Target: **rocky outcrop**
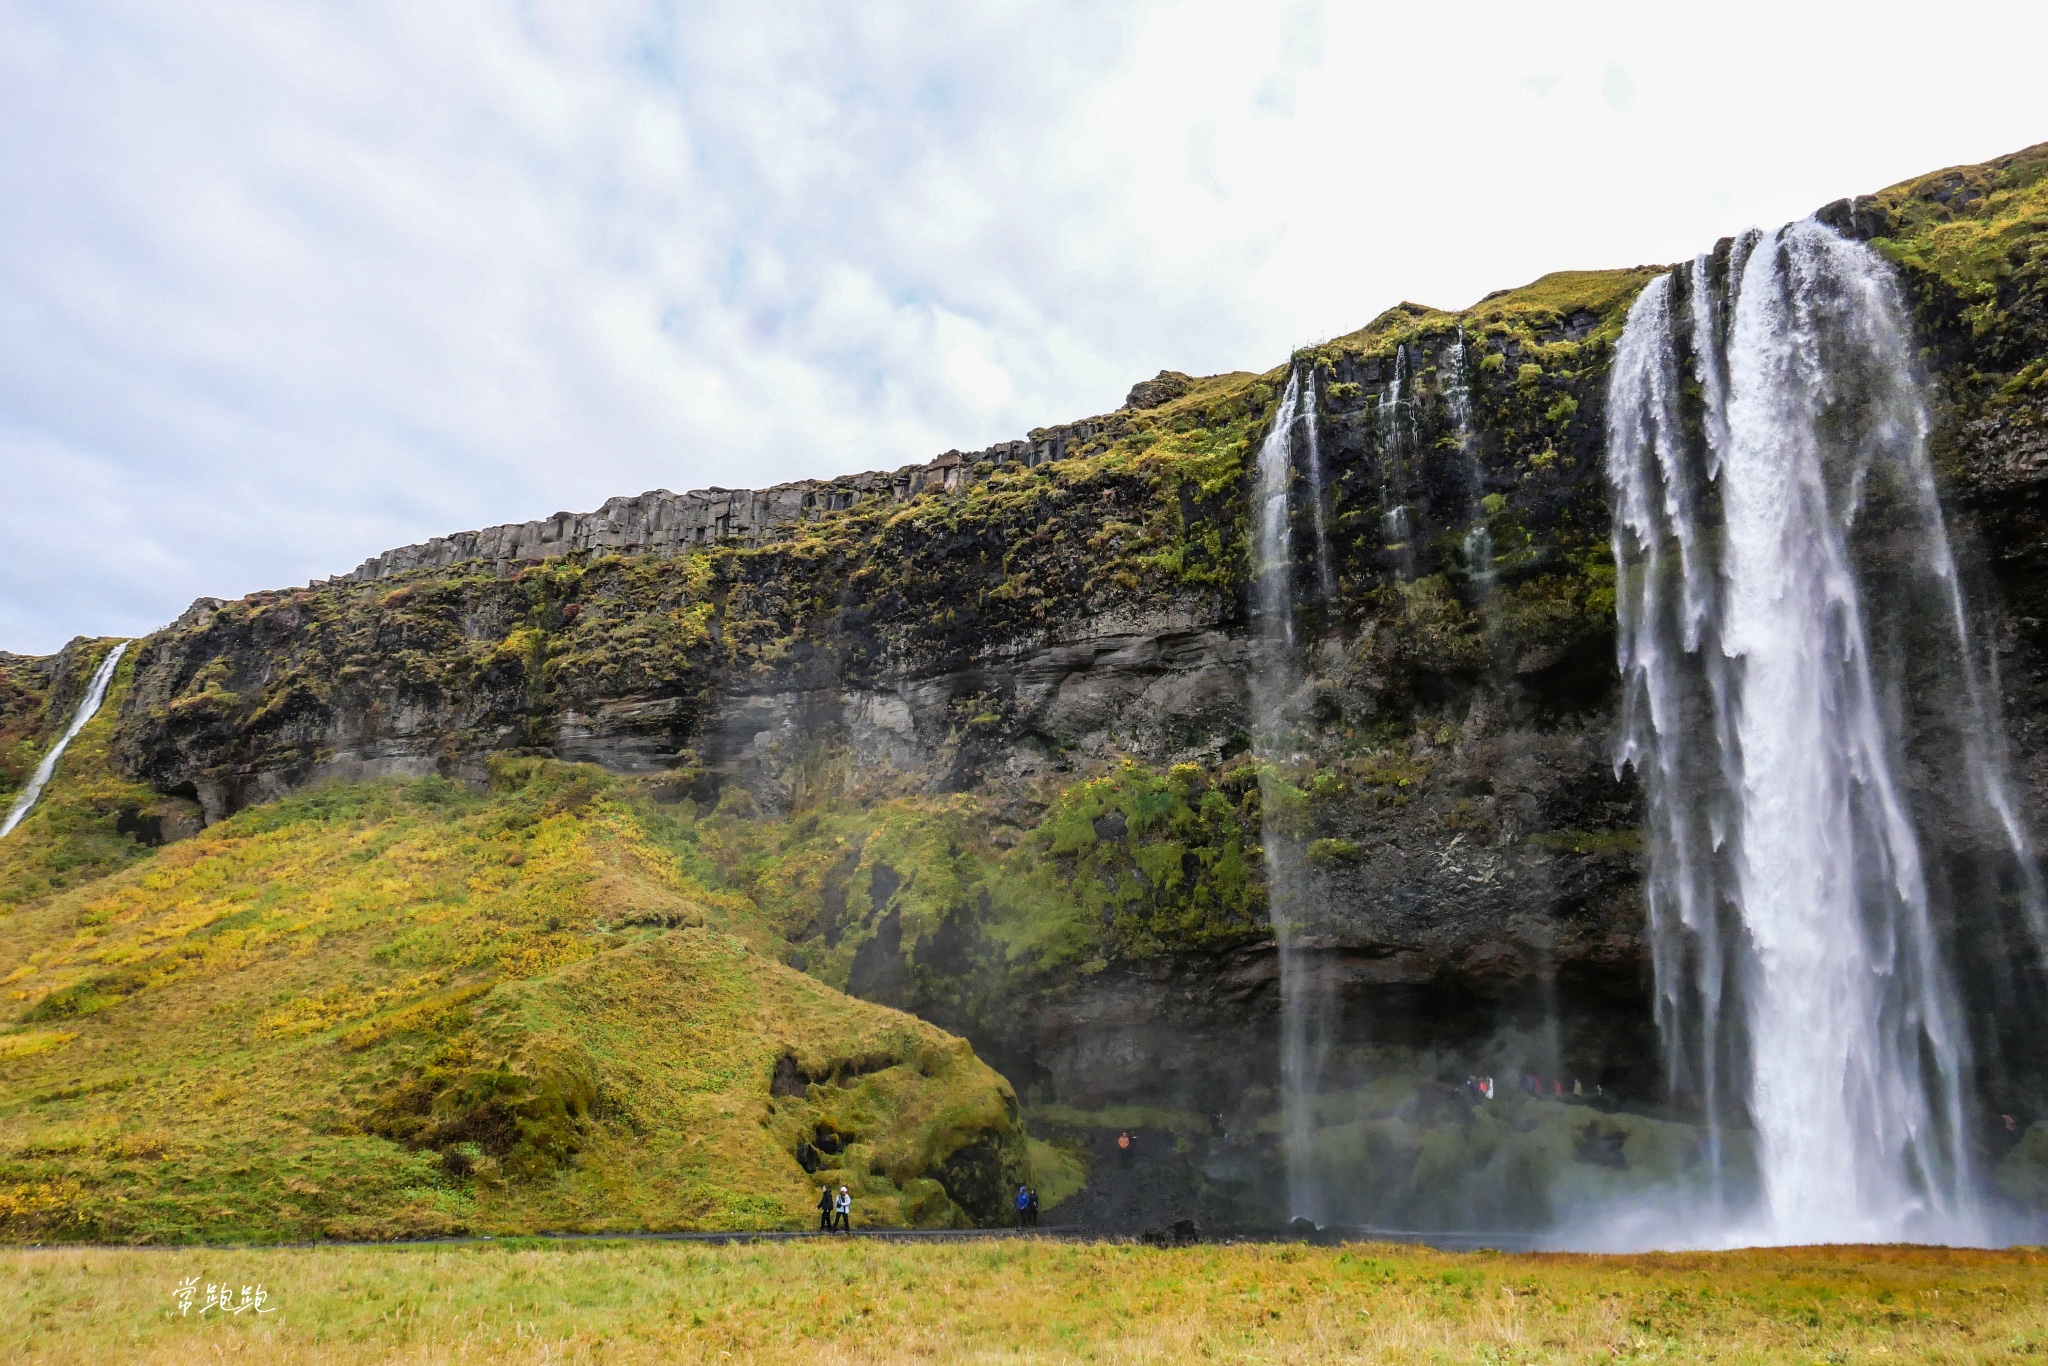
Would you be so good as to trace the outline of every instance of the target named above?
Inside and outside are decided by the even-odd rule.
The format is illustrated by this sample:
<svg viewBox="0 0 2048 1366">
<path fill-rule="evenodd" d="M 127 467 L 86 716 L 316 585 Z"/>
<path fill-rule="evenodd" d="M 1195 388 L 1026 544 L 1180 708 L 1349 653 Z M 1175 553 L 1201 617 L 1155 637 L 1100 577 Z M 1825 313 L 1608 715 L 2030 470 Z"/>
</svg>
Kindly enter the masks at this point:
<svg viewBox="0 0 2048 1366">
<path fill-rule="evenodd" d="M 1194 383 L 1191 377 L 1181 372 L 1162 370 L 1154 379 L 1137 383 L 1129 392 L 1124 406 L 1129 409 L 1149 409 L 1159 407 L 1187 393 Z"/>
<path fill-rule="evenodd" d="M 926 492 L 954 490 L 1007 464 L 1029 468 L 1065 457 L 1114 432 L 1114 416 L 1034 430 L 1027 438 L 968 453 L 951 449 L 926 464 L 823 480 L 805 480 L 758 490 L 712 488 L 677 494 L 664 489 L 609 499 L 594 513 L 558 512 L 549 518 L 458 533 L 382 552 L 347 574 L 316 582 L 366 582 L 408 572 L 482 563 L 500 571 L 514 565 L 579 552 L 666 556 L 715 545 L 755 546 L 788 537 L 804 524 L 874 501 L 897 505 Z"/>
</svg>

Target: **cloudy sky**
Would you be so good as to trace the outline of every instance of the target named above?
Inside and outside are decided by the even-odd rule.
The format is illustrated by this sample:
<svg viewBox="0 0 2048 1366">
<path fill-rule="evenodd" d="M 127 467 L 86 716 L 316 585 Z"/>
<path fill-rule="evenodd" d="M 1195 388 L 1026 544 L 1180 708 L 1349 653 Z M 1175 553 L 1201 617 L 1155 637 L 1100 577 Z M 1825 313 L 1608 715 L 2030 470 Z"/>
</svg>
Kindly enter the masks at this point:
<svg viewBox="0 0 2048 1366">
<path fill-rule="evenodd" d="M 2048 6 L 1948 3 L 1895 26 L 1837 4 L 1314 3 L 786 3 L 193 0 L 0 0 L 0 650 L 48 652 L 75 634 L 144 633 L 200 595 L 230 596 L 340 571 L 389 546 L 659 487 L 743 486 L 906 463 L 1115 407 L 1130 384 L 1159 370 L 1263 369 L 1406 298 L 1452 308 L 1551 270 L 1679 259 L 1738 227 L 1793 218 L 1833 198 L 2048 139 Z"/>
</svg>

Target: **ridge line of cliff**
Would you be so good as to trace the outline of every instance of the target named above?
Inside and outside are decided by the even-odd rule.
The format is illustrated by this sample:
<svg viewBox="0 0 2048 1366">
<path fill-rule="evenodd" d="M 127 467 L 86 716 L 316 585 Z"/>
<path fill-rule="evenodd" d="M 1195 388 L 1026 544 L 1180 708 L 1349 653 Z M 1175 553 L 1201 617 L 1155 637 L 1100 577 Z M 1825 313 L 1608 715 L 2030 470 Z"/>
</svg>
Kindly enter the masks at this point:
<svg viewBox="0 0 2048 1366">
<path fill-rule="evenodd" d="M 557 512 L 550 517 L 456 533 L 381 552 L 347 573 L 312 581 L 311 586 L 376 580 L 407 572 L 481 562 L 499 567 L 589 550 L 661 555 L 712 544 L 760 545 L 777 540 L 805 522 L 879 497 L 900 504 L 930 489 L 952 490 L 976 479 L 976 467 L 1018 464 L 1028 468 L 1065 458 L 1071 446 L 1091 440 L 1132 409 L 1158 406 L 1187 389 L 1190 377 L 1163 370 L 1156 379 L 1139 382 L 1118 412 L 1033 430 L 1025 439 L 1001 442 L 978 452 L 946 451 L 926 464 L 778 484 L 757 490 L 714 487 L 677 494 L 666 489 L 610 498 L 590 513 Z"/>
</svg>

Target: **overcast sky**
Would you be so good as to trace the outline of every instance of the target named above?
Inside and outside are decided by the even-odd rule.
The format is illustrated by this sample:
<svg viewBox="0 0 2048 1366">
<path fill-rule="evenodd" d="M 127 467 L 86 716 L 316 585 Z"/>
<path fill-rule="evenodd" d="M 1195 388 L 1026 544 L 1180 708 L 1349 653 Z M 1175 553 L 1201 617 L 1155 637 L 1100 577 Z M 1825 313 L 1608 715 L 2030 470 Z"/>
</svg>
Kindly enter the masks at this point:
<svg viewBox="0 0 2048 1366">
<path fill-rule="evenodd" d="M 1833 198 L 2048 139 L 2048 6 L 1955 3 L 1903 8 L 1795 4 L 1337 3 L 578 3 L 0 0 L 0 649 L 47 653 L 75 634 L 141 634 L 203 595 L 230 596 L 343 571 L 386 547 L 660 487 L 744 486 L 902 464 L 1110 409 L 1156 370 L 1263 369 L 1406 298 L 1452 308 L 1551 270 L 1679 259 L 1740 227 L 1799 216 Z"/>
</svg>

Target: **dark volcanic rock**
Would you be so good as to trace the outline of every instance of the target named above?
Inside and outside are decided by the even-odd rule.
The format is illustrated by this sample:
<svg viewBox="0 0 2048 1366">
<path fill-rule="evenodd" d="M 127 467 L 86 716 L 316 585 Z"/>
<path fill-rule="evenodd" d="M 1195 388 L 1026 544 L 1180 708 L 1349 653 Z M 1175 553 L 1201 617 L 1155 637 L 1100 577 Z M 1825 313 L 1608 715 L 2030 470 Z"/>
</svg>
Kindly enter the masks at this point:
<svg viewBox="0 0 2048 1366">
<path fill-rule="evenodd" d="M 1163 370 L 1153 379 L 1135 384 L 1130 391 L 1124 406 L 1131 409 L 1146 409 L 1155 408 L 1182 396 L 1192 387 L 1193 381 L 1190 376 L 1179 372 Z"/>
</svg>

